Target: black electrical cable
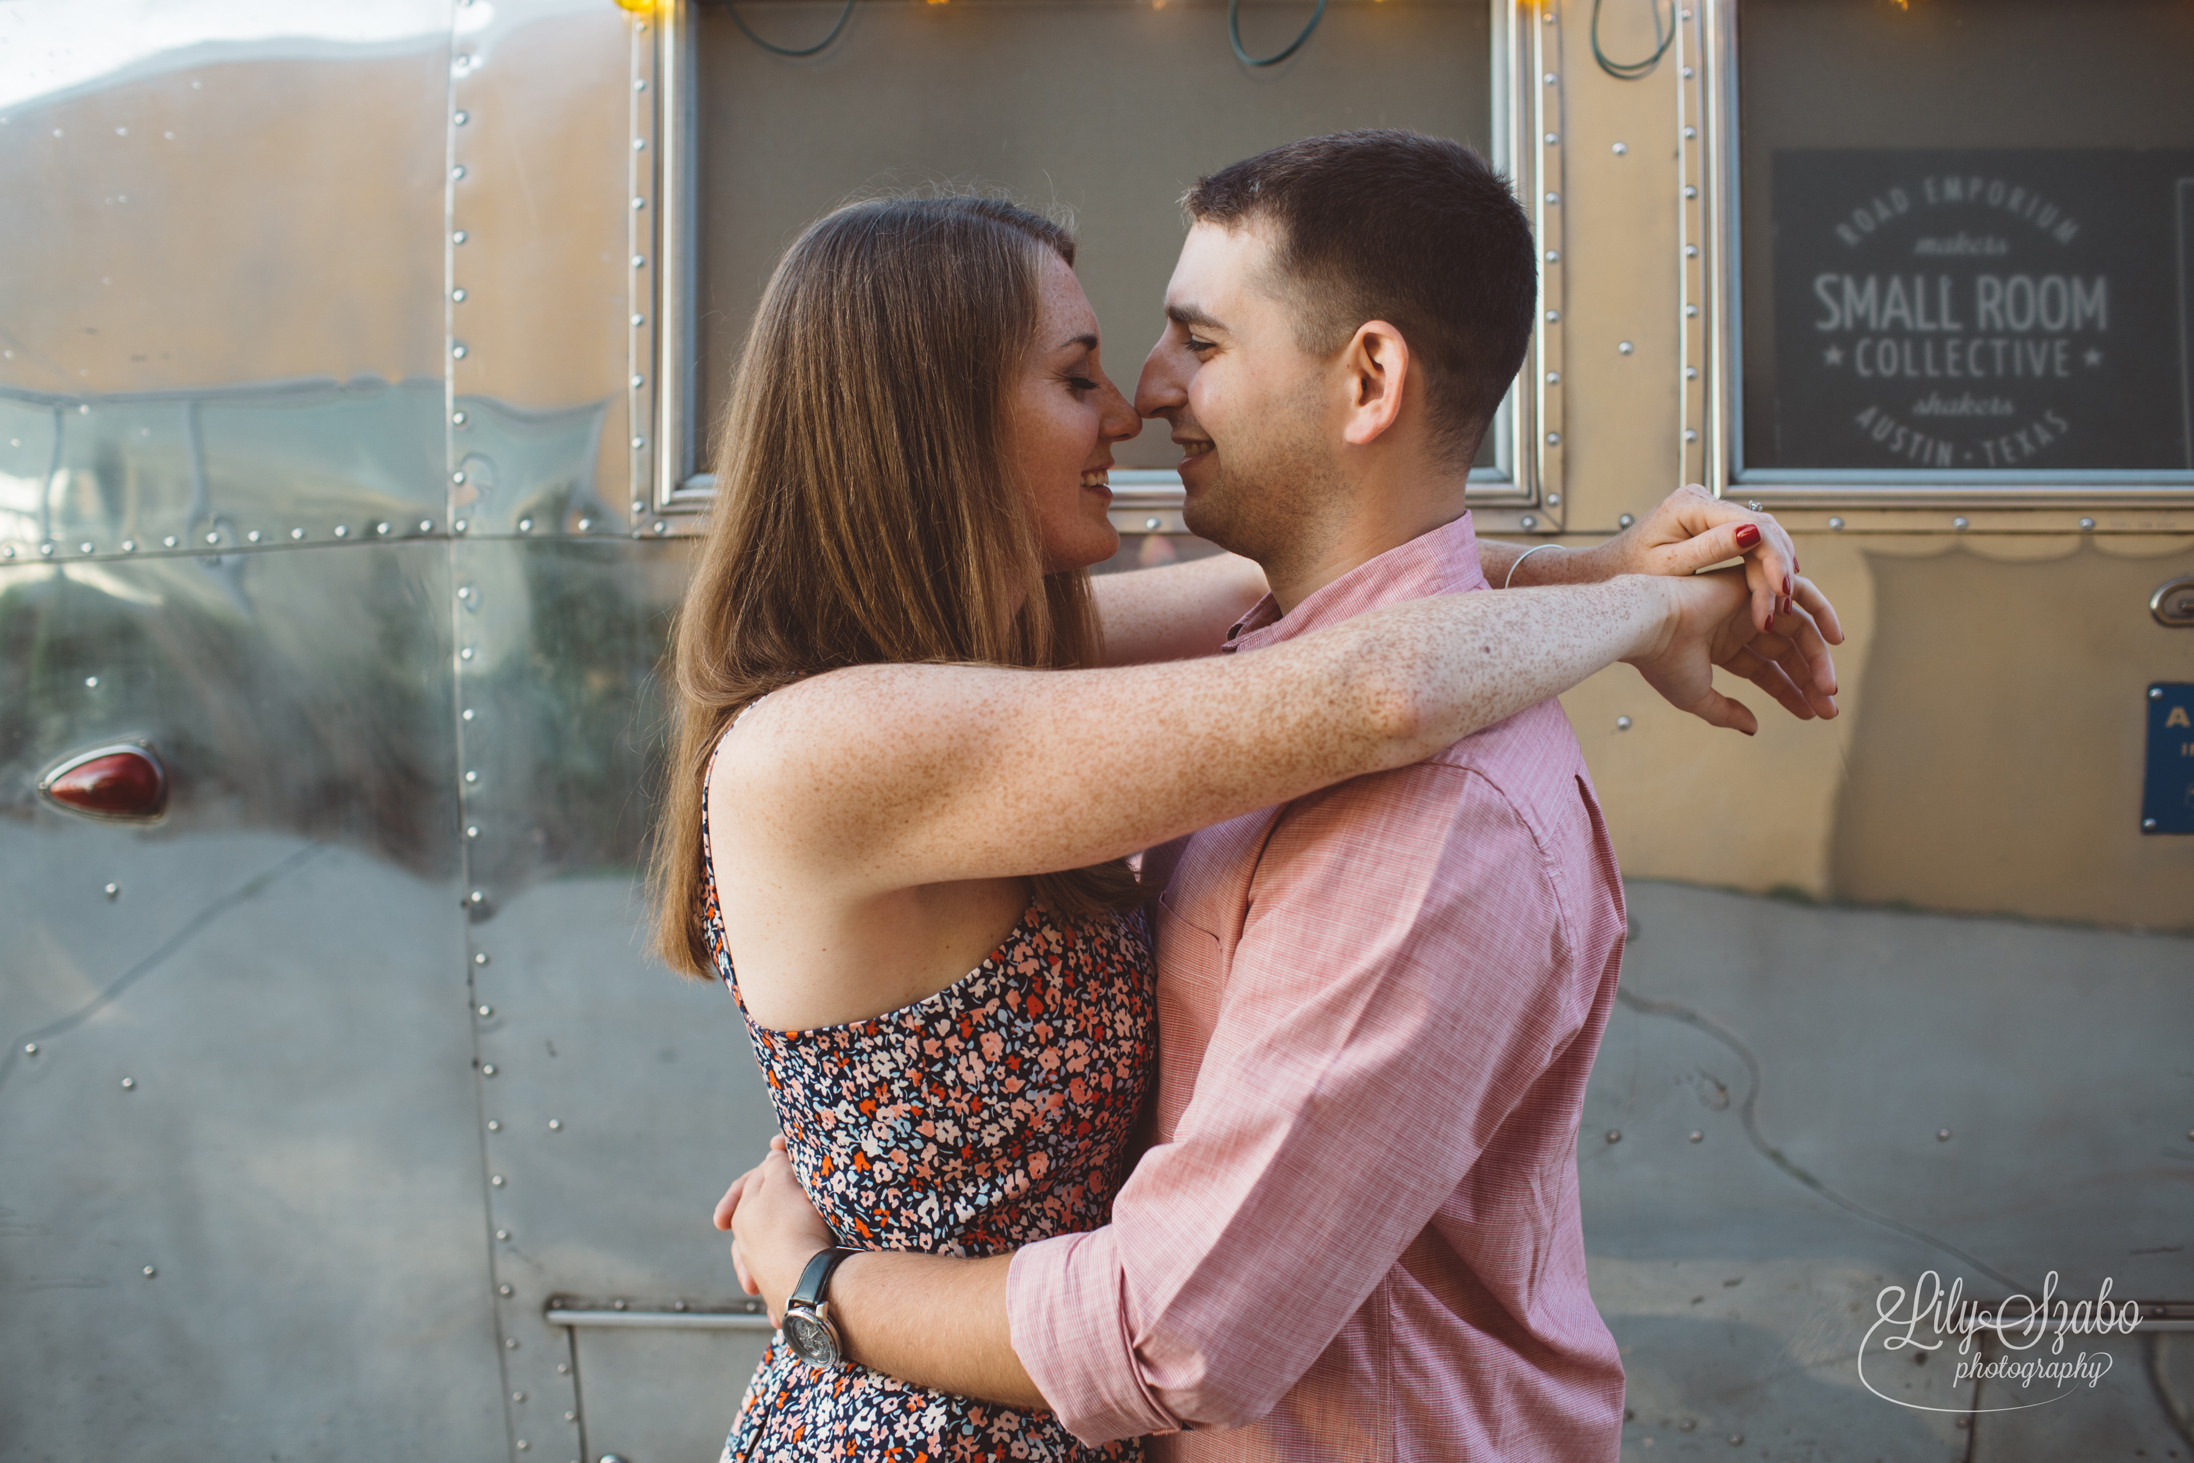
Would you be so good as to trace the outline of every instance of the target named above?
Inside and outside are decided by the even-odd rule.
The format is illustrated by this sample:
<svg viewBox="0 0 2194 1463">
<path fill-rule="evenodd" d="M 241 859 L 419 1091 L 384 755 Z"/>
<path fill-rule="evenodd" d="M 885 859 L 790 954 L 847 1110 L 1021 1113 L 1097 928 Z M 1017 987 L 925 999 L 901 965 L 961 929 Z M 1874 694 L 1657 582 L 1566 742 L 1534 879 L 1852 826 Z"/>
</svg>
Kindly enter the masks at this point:
<svg viewBox="0 0 2194 1463">
<path fill-rule="evenodd" d="M 1619 79 L 1638 80 L 1653 71 L 1676 37 L 1676 22 L 1673 12 L 1664 32 L 1660 0 L 1646 0 L 1653 16 L 1657 46 L 1650 56 L 1635 62 L 1612 62 L 1601 49 L 1599 37 L 1600 17 L 1602 0 L 1594 0 L 1590 31 L 1592 55 L 1603 71 Z M 1669 0 L 1670 10 L 1674 10 L 1675 0 Z"/>
<path fill-rule="evenodd" d="M 814 45 L 797 49 L 780 46 L 763 39 L 750 28 L 727 0 L 723 7 L 743 34 L 756 45 L 769 53 L 788 58 L 801 58 L 814 55 L 828 47 L 841 33 L 850 17 L 855 0 L 847 0 L 837 21 L 826 36 Z"/>
<path fill-rule="evenodd" d="M 1254 58 L 1246 52 L 1240 39 L 1238 17 L 1241 0 L 1229 0 L 1228 21 L 1229 40 L 1234 53 L 1241 62 L 1252 67 L 1266 67 L 1278 64 L 1293 55 L 1307 40 L 1318 25 L 1326 8 L 1327 0 L 1319 0 L 1313 15 L 1294 41 L 1275 54 L 1264 58 Z"/>
</svg>

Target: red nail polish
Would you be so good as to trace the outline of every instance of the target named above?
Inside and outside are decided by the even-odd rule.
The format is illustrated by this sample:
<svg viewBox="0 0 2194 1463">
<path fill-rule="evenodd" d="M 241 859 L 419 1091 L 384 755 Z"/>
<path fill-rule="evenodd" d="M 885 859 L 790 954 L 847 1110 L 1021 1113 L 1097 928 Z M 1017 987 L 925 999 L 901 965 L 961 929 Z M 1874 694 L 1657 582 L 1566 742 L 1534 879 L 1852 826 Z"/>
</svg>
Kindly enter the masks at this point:
<svg viewBox="0 0 2194 1463">
<path fill-rule="evenodd" d="M 1760 530 L 1753 524 L 1747 523 L 1739 526 L 1735 534 L 1735 540 L 1740 548 L 1749 549 L 1757 544 L 1761 537 Z"/>
</svg>

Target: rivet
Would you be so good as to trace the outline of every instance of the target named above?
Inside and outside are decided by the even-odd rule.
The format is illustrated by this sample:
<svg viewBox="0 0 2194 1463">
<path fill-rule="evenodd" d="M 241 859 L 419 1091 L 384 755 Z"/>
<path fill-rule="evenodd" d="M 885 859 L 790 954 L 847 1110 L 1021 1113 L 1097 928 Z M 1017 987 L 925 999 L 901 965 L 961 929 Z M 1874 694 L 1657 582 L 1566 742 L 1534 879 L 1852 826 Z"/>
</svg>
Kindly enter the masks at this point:
<svg viewBox="0 0 2194 1463">
<path fill-rule="evenodd" d="M 490 956 L 484 951 L 474 953 L 473 962 L 476 967 L 484 967 L 490 964 Z M 477 833 L 477 829 L 471 829 L 467 832 Z"/>
<path fill-rule="evenodd" d="M 1696 318 L 1699 312 L 1698 306 L 1694 304 L 1687 304 L 1684 308 L 1684 313 L 1687 318 Z"/>
<path fill-rule="evenodd" d="M 480 831 L 478 825 L 468 825 L 465 830 L 465 836 L 469 839 L 475 839 L 479 837 Z M 486 963 L 477 957 L 476 957 L 476 963 Z"/>
<path fill-rule="evenodd" d="M 576 1411 L 567 1410 L 563 1414 L 563 1420 L 568 1423 L 576 1421 Z"/>
<path fill-rule="evenodd" d="M 1615 726 L 1618 731 L 1627 731 L 1633 726 L 1632 718 L 1623 714 L 1616 719 Z"/>
<path fill-rule="evenodd" d="M 452 167 L 450 173 L 452 180 L 462 180 L 466 175 L 467 171 L 464 165 L 460 164 Z"/>
<path fill-rule="evenodd" d="M 1684 248 L 1683 252 L 1686 259 L 1698 256 L 1698 247 L 1694 244 L 1687 244 Z"/>
<path fill-rule="evenodd" d="M 37 1055 L 39 1048 L 35 1042 L 27 1042 L 23 1049 L 26 1055 Z M 2189 1135 L 2194 1138 L 2194 1133 Z"/>
<path fill-rule="evenodd" d="M 462 126 L 466 125 L 469 121 L 469 112 L 461 110 L 455 113 L 453 119 L 455 125 Z"/>
<path fill-rule="evenodd" d="M 142 1274 L 146 1279 L 154 1278 L 157 1274 L 157 1267 L 149 1264 L 142 1267 Z"/>
<path fill-rule="evenodd" d="M 2156 830 L 2158 826 L 2158 822 L 2154 817 L 2143 818 L 2142 825 L 2143 830 L 2147 832 L 2152 832 Z"/>
<path fill-rule="evenodd" d="M 617 1299 L 612 1302 L 613 1309 L 619 1311 L 623 1311 L 627 1309 L 627 1302 L 622 1299 Z"/>
<path fill-rule="evenodd" d="M 2150 699 L 2161 699 L 2162 692 L 2160 687 L 2151 687 L 2148 693 Z"/>
<path fill-rule="evenodd" d="M 1950 1140 L 1952 1136 L 1951 1130 L 1944 1128 L 1937 1131 L 1936 1138 L 1938 1142 L 1946 1142 Z"/>
<path fill-rule="evenodd" d="M 526 1451 L 530 1449 L 530 1442 L 525 1439 L 518 1439 L 516 1443 L 516 1447 L 518 1451 Z"/>
<path fill-rule="evenodd" d="M 644 375 L 636 374 L 631 377 L 631 387 L 635 390 L 639 390 L 643 388 L 645 383 Z"/>
<path fill-rule="evenodd" d="M 644 209 L 646 201 L 644 197 L 636 195 L 632 198 L 631 203 L 632 208 L 636 210 Z"/>
<path fill-rule="evenodd" d="M 642 500 L 638 499 L 633 499 L 631 505 L 632 513 L 636 516 L 646 513 L 647 504 Z"/>
<path fill-rule="evenodd" d="M 631 440 L 631 447 L 635 450 L 639 450 L 645 447 L 645 440 L 644 436 L 635 435 Z"/>
<path fill-rule="evenodd" d="M 88 689 L 95 689 L 100 685 L 99 678 L 95 675 L 85 677 L 84 684 Z"/>
<path fill-rule="evenodd" d="M 467 707 L 461 713 L 461 719 L 468 723 L 474 720 L 476 713 L 474 709 Z M 469 598 L 469 595 L 464 595 L 463 598 Z"/>
<path fill-rule="evenodd" d="M 511 1400 L 515 1403 L 523 1403 L 525 1399 L 525 1393 L 521 1391 L 514 1391 L 511 1396 Z M 507 1285 L 499 1286 L 499 1293 L 506 1295 L 511 1294 L 511 1288 Z"/>
<path fill-rule="evenodd" d="M 551 1119 L 548 1123 L 548 1127 L 550 1131 L 561 1131 L 563 1126 L 560 1120 L 556 1119 Z M 2194 1133 L 2189 1135 L 2194 1138 Z"/>
<path fill-rule="evenodd" d="M 520 533 L 531 533 L 533 526 L 533 520 L 529 517 L 518 519 L 517 527 Z"/>
<path fill-rule="evenodd" d="M 501 1132 L 501 1125 L 499 1120 L 490 1120 L 486 1124 L 488 1131 L 492 1132 Z"/>
<path fill-rule="evenodd" d="M 560 1363 L 556 1366 L 558 1375 L 568 1375 L 569 1371 L 569 1367 L 568 1363 Z"/>
<path fill-rule="evenodd" d="M 680 1300 L 673 1303 L 673 1311 L 682 1313 L 688 1311 L 688 1306 L 685 1301 Z"/>
<path fill-rule="evenodd" d="M 1552 249 L 1546 250 L 1546 261 L 1551 264 L 1560 262 L 1560 254 L 1558 250 Z"/>
<path fill-rule="evenodd" d="M 1696 199 L 1698 192 L 1696 186 L 1692 185 L 1686 185 L 1682 191 L 1682 196 L 1687 199 Z"/>
<path fill-rule="evenodd" d="M 1613 155 L 1622 156 L 1627 154 L 1627 145 L 1619 141 L 1613 144 L 1612 149 Z"/>
<path fill-rule="evenodd" d="M 495 1187 L 503 1187 L 506 1181 L 503 1175 L 497 1174 L 491 1176 L 491 1185 Z"/>
<path fill-rule="evenodd" d="M 2096 520 L 2091 517 L 2082 517 L 2079 522 L 2079 527 L 2084 531 L 2089 531 L 2094 529 L 2096 525 Z"/>
<path fill-rule="evenodd" d="M 474 647 L 466 646 L 460 650 L 460 659 L 469 662 L 475 657 Z M 468 774 L 468 781 L 476 780 L 476 774 Z"/>
<path fill-rule="evenodd" d="M 462 518 L 458 518 L 451 523 L 452 532 L 459 535 L 465 534 L 469 527 L 469 520 Z"/>
<path fill-rule="evenodd" d="M 47 557 L 51 557 L 54 551 L 54 545 L 49 542 L 39 544 L 39 549 L 42 556 Z"/>
<path fill-rule="evenodd" d="M 1551 206 L 1559 205 L 1560 201 L 1559 193 L 1552 191 L 1548 191 L 1545 195 L 1545 202 Z"/>
<path fill-rule="evenodd" d="M 1606 1132 L 1606 1142 L 1612 1144 L 1620 1142 L 1622 1138 L 1621 1130 L 1611 1129 Z"/>
<path fill-rule="evenodd" d="M 659 536 L 667 535 L 669 528 L 668 522 L 664 520 L 656 520 L 652 525 L 652 532 Z"/>
<path fill-rule="evenodd" d="M 462 342 L 452 344 L 451 353 L 453 359 L 464 359 L 468 354 L 468 349 Z"/>
<path fill-rule="evenodd" d="M 509 1229 L 499 1228 L 495 1232 L 495 1238 L 499 1241 L 507 1242 L 511 1237 Z"/>
<path fill-rule="evenodd" d="M 80 553 L 87 555 L 95 553 L 95 546 L 89 541 L 80 543 L 79 548 Z"/>
<path fill-rule="evenodd" d="M 1148 516 L 1144 521 L 1144 528 L 1149 531 L 1156 531 L 1162 527 L 1162 519 L 1157 516 Z"/>
<path fill-rule="evenodd" d="M 451 237 L 454 244 L 462 245 L 468 240 L 468 233 L 464 230 L 457 230 L 453 232 Z"/>
<path fill-rule="evenodd" d="M 0 555 L 8 559 L 13 559 L 16 554 L 15 545 L 9 544 L 0 549 Z"/>
<path fill-rule="evenodd" d="M 463 426 L 468 420 L 468 414 L 464 409 L 460 409 L 453 412 L 451 420 L 456 425 Z"/>
<path fill-rule="evenodd" d="M 341 539 L 348 537 L 349 532 L 347 525 L 339 525 L 334 526 L 332 532 L 334 537 Z"/>
<path fill-rule="evenodd" d="M 1689 79 L 1693 77 L 1695 73 L 1694 68 L 1689 66 L 1685 66 L 1680 69 L 1680 76 L 1685 79 Z"/>
<path fill-rule="evenodd" d="M 1619 342 L 1617 349 L 1619 354 L 1628 356 L 1633 353 L 1634 347 L 1632 342 L 1626 340 Z"/>
<path fill-rule="evenodd" d="M 1731 1446 L 1741 1446 L 1744 1441 L 1744 1436 L 1741 1432 L 1731 1434 L 1728 1440 Z"/>
<path fill-rule="evenodd" d="M 1634 516 L 1628 513 L 1619 515 L 1618 522 L 1619 527 L 1626 529 L 1634 524 L 1635 520 Z"/>
<path fill-rule="evenodd" d="M 1543 83 L 1547 85 L 1555 85 L 1558 79 L 1557 74 L 1553 72 L 1545 72 L 1543 78 Z"/>
<path fill-rule="evenodd" d="M 1832 516 L 1828 521 L 1829 528 L 1833 531 L 1842 531 L 1845 527 L 1845 520 L 1840 516 Z"/>
<path fill-rule="evenodd" d="M 1687 443 L 1697 442 L 1698 438 L 1698 432 L 1694 429 L 1686 429 L 1683 434 L 1683 440 Z"/>
<path fill-rule="evenodd" d="M 1682 134 L 1685 139 L 1695 139 L 1697 135 L 1696 127 L 1687 125 L 1683 129 Z"/>
<path fill-rule="evenodd" d="M 1698 375 L 1697 368 L 1687 366 L 1684 370 L 1684 379 L 1689 380 L 1695 380 Z"/>
<path fill-rule="evenodd" d="M 206 543 L 210 545 L 217 545 L 219 542 L 219 532 L 216 530 L 208 532 L 205 536 Z"/>
<path fill-rule="evenodd" d="M 581 517 L 577 522 L 576 527 L 581 532 L 586 532 L 591 531 L 593 524 L 593 520 L 589 517 Z"/>
<path fill-rule="evenodd" d="M 1962 515 L 1954 517 L 1952 523 L 1953 528 L 1958 531 L 1964 531 L 1970 527 L 1970 520 Z"/>
<path fill-rule="evenodd" d="M 646 263 L 645 255 L 640 254 L 634 254 L 631 259 L 631 266 L 635 269 L 645 268 Z"/>
<path fill-rule="evenodd" d="M 518 1349 L 518 1339 L 506 1337 L 504 1344 L 506 1350 L 513 1350 Z"/>
<path fill-rule="evenodd" d="M 1550 370 L 1546 374 L 1546 381 L 1548 385 L 1559 385 L 1561 380 L 1559 372 Z"/>
<path fill-rule="evenodd" d="M 391 531 L 392 525 L 386 521 L 382 521 L 375 524 L 375 533 L 381 536 L 385 536 Z"/>
<path fill-rule="evenodd" d="M 451 294 L 451 299 L 455 302 L 464 302 L 468 297 L 468 291 L 463 287 L 457 287 L 452 289 Z"/>
<path fill-rule="evenodd" d="M 1561 438 L 1559 433 L 1551 431 L 1545 434 L 1547 444 L 1551 446 L 1556 446 L 1560 445 Z"/>
<path fill-rule="evenodd" d="M 634 90 L 641 93 L 647 89 L 647 81 L 643 78 L 634 80 Z"/>
<path fill-rule="evenodd" d="M 121 891 L 118 884 L 110 882 L 104 886 L 105 897 L 110 901 L 117 900 Z"/>
<path fill-rule="evenodd" d="M 306 530 L 301 527 L 293 527 L 289 532 L 289 537 L 294 541 L 302 541 L 306 536 Z"/>
<path fill-rule="evenodd" d="M 483 1065 L 482 1070 L 483 1077 L 493 1078 L 497 1073 L 497 1068 L 493 1063 Z"/>
<path fill-rule="evenodd" d="M 1537 525 L 1537 521 L 1535 517 L 1531 515 L 1525 515 L 1521 520 L 1520 527 L 1527 531 L 1535 529 Z"/>
<path fill-rule="evenodd" d="M 645 324 L 645 314 L 635 313 L 631 318 L 630 322 L 632 326 L 636 328 L 641 327 Z"/>
<path fill-rule="evenodd" d="M 646 139 L 641 137 L 637 137 L 633 139 L 633 150 L 638 151 L 644 150 L 646 146 Z"/>
<path fill-rule="evenodd" d="M 1748 510 L 1754 512 L 1760 512 L 1764 511 L 1763 504 L 1757 500 L 1753 500 L 1747 499 L 1745 505 Z"/>
<path fill-rule="evenodd" d="M 484 904 L 487 896 L 483 890 L 475 889 L 468 894 L 468 901 L 471 905 L 478 906 Z"/>
<path fill-rule="evenodd" d="M 1545 312 L 1545 318 L 1548 323 L 1558 323 L 1560 319 L 1559 310 L 1549 310 Z"/>
<path fill-rule="evenodd" d="M 1704 1132 L 1700 1130 L 1692 1130 L 1687 1136 L 1689 1142 L 1696 1144 L 1703 1142 Z"/>
<path fill-rule="evenodd" d="M 1695 1430 L 1697 1425 L 1696 1420 L 1691 1418 L 1686 1418 L 1679 1425 L 1679 1430 L 1687 1433 Z"/>
<path fill-rule="evenodd" d="M 487 1018 L 491 1017 L 493 1013 L 493 1009 L 491 1005 L 482 1003 L 477 1008 L 477 1014 L 482 1018 Z M 496 1125 L 491 1124 L 491 1128 Z"/>
<path fill-rule="evenodd" d="M 131 1091 L 135 1089 L 136 1085 L 134 1078 L 128 1077 L 122 1078 L 120 1084 L 123 1090 L 127 1091 Z"/>
</svg>

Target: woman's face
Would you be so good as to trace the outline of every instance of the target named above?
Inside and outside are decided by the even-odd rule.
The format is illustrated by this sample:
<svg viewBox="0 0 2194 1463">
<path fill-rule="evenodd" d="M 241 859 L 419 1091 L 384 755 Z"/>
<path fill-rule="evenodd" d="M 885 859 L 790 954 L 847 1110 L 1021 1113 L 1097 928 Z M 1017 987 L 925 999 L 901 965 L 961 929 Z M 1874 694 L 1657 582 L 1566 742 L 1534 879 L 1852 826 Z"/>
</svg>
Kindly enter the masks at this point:
<svg viewBox="0 0 2194 1463">
<path fill-rule="evenodd" d="M 1120 542 L 1106 515 L 1112 496 L 1106 477 L 1112 465 L 1111 444 L 1135 436 L 1142 425 L 1132 406 L 1100 368 L 1097 319 L 1072 269 L 1046 250 L 1036 338 L 1020 376 L 1009 392 L 1006 461 L 1012 483 L 1029 502 L 1045 574 L 1084 567 L 1110 559 Z"/>
</svg>

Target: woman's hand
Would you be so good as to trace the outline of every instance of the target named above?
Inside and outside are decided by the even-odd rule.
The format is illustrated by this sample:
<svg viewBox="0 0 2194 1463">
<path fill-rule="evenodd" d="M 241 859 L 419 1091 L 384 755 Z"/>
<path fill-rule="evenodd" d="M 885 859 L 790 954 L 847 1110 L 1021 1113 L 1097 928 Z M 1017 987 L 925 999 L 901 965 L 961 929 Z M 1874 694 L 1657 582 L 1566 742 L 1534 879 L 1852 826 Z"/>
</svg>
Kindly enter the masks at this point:
<svg viewBox="0 0 2194 1463">
<path fill-rule="evenodd" d="M 789 1162 L 782 1136 L 772 1138 L 768 1156 L 733 1182 L 715 1208 L 715 1228 L 734 1232 L 731 1251 L 743 1291 L 764 1300 L 773 1324 L 782 1324 L 784 1306 L 805 1265 L 817 1252 L 837 1245 L 837 1238 L 810 1203 Z"/>
</svg>

